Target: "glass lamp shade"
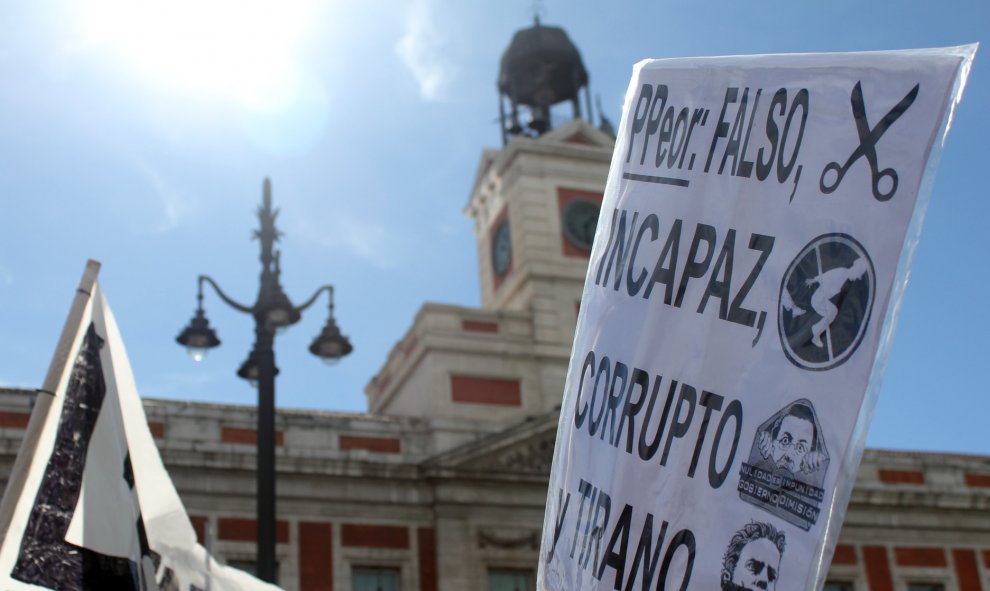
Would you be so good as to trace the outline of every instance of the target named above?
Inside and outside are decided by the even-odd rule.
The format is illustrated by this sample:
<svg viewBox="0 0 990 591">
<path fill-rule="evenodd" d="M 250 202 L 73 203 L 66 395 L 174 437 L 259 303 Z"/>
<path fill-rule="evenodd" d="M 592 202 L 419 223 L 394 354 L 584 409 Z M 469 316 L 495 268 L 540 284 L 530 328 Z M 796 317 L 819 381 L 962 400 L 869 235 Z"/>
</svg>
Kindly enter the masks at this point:
<svg viewBox="0 0 990 591">
<path fill-rule="evenodd" d="M 203 310 L 199 308 L 190 322 L 176 338 L 177 342 L 186 347 L 188 353 L 194 361 L 201 361 L 209 349 L 220 345 L 220 341 L 216 335 L 215 331 L 211 328 Z"/>
<path fill-rule="evenodd" d="M 301 313 L 292 305 L 284 291 L 278 286 L 271 305 L 267 309 L 265 313 L 265 318 L 270 327 L 276 330 L 281 330 L 299 321 L 301 317 Z"/>
<path fill-rule="evenodd" d="M 256 353 L 253 350 L 237 371 L 237 376 L 247 380 L 253 387 L 257 387 L 260 376 L 260 366 L 258 362 Z M 274 375 L 278 375 L 279 370 L 276 366 L 274 369 Z"/>
<path fill-rule="evenodd" d="M 329 365 L 336 364 L 343 357 L 350 353 L 353 348 L 348 338 L 341 333 L 333 318 L 331 316 L 320 334 L 314 340 L 309 347 L 309 351 Z"/>
</svg>

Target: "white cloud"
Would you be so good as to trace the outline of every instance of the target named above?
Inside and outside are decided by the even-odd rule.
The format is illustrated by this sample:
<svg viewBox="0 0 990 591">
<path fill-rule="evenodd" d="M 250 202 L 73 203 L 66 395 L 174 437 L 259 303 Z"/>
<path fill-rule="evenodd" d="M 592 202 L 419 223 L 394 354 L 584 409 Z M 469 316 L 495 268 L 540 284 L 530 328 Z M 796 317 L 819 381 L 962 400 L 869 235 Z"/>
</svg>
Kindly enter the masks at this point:
<svg viewBox="0 0 990 591">
<path fill-rule="evenodd" d="M 196 205 L 180 191 L 171 185 L 154 169 L 144 161 L 138 161 L 136 165 L 151 185 L 155 195 L 158 199 L 162 207 L 162 217 L 154 226 L 153 231 L 157 233 L 164 233 L 174 229 L 182 220 L 196 213 Z"/>
<path fill-rule="evenodd" d="M 308 220 L 300 220 L 297 227 L 298 235 L 303 239 L 316 244 L 321 248 L 333 251 L 343 251 L 352 256 L 366 261 L 380 269 L 388 269 L 396 263 L 395 257 L 399 249 L 397 245 L 390 243 L 390 234 L 382 223 L 359 218 L 348 212 L 339 212 L 334 214 L 332 222 L 315 226 Z"/>
<path fill-rule="evenodd" d="M 445 99 L 453 77 L 453 66 L 447 56 L 451 54 L 439 23 L 440 17 L 433 0 L 414 0 L 407 10 L 404 25 L 404 34 L 395 46 L 396 53 L 409 69 L 418 83 L 421 97 L 428 101 L 440 101 Z"/>
</svg>

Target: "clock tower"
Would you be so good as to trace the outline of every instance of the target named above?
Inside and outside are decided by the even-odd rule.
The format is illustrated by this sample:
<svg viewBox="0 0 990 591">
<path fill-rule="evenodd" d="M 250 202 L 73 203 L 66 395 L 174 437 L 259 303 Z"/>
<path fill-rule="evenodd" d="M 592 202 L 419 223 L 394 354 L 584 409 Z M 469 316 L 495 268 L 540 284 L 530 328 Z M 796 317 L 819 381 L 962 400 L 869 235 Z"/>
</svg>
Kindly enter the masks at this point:
<svg viewBox="0 0 990 591">
<path fill-rule="evenodd" d="M 614 143 L 612 128 L 603 117 L 599 126 L 592 125 L 587 76 L 579 52 L 562 29 L 543 25 L 537 19 L 532 26 L 517 32 L 502 57 L 497 84 L 500 96 L 501 148 L 483 150 L 465 211 L 474 221 L 482 304 L 478 307 L 426 303 L 366 389 L 370 414 L 415 416 L 431 422 L 435 450 L 445 449 L 552 410 L 560 404 L 583 286 Z"/>
<path fill-rule="evenodd" d="M 584 90 L 586 113 L 591 113 L 586 73 L 579 53 L 562 28 L 543 26 L 537 19 L 532 27 L 517 32 L 502 58 L 499 79 L 503 148 L 483 152 L 466 212 L 475 222 L 483 308 L 533 312 L 538 343 L 570 346 L 614 141 L 607 121 L 598 129 L 582 116 L 580 96 Z M 570 104 L 573 116 L 568 121 L 553 108 Z M 562 119 L 566 122 L 555 128 L 552 124 Z M 528 117 L 524 127 L 520 116 Z"/>
</svg>

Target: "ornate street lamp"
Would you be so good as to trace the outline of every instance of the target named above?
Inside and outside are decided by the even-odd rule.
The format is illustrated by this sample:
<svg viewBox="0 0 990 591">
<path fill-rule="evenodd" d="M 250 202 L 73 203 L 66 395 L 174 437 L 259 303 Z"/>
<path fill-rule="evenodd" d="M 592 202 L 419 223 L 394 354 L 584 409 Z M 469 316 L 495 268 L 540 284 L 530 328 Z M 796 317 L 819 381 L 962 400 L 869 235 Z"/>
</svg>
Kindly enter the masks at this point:
<svg viewBox="0 0 990 591">
<path fill-rule="evenodd" d="M 271 183 L 266 178 L 263 185 L 263 201 L 258 210 L 260 228 L 253 233 L 260 242 L 262 268 L 258 298 L 253 306 L 244 305 L 227 296 L 213 279 L 205 275 L 198 276 L 197 308 L 193 317 L 175 340 L 186 348 L 195 361 L 202 360 L 209 349 L 219 346 L 220 342 L 206 317 L 202 304 L 204 283 L 208 283 L 225 303 L 237 310 L 254 316 L 256 340 L 249 355 L 236 373 L 258 388 L 257 489 L 257 575 L 264 580 L 275 583 L 275 523 L 275 396 L 274 383 L 278 370 L 275 364 L 273 347 L 275 334 L 300 320 L 302 312 L 312 305 L 323 292 L 328 293 L 330 315 L 326 324 L 309 348 L 312 353 L 332 365 L 353 350 L 350 340 L 341 333 L 334 318 L 333 286 L 323 285 L 302 305 L 294 307 L 279 283 L 281 270 L 278 251 L 273 249 L 280 236 L 274 224 L 279 211 L 272 208 Z"/>
</svg>

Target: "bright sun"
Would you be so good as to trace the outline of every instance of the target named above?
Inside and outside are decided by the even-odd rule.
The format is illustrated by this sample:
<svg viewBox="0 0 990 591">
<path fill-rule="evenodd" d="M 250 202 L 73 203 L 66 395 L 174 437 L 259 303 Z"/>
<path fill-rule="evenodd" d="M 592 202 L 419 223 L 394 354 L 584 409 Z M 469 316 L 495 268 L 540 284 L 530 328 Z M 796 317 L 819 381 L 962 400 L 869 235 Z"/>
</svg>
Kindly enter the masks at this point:
<svg viewBox="0 0 990 591">
<path fill-rule="evenodd" d="M 246 107 L 260 111 L 278 111 L 292 104 L 300 91 L 298 53 L 314 14 L 311 0 L 84 0 L 82 22 L 88 43 L 110 47 L 145 76 L 176 91 L 204 97 L 233 100 Z"/>
</svg>

